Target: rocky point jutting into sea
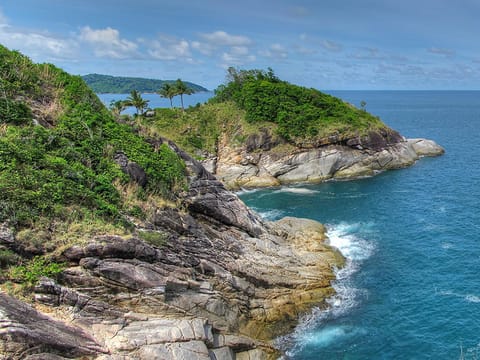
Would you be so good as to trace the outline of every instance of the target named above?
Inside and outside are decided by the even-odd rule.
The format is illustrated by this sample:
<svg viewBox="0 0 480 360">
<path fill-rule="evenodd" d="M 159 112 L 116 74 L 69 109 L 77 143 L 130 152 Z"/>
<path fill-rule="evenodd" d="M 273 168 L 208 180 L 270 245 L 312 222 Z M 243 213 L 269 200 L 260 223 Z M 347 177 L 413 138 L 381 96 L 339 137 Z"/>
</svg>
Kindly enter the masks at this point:
<svg viewBox="0 0 480 360">
<path fill-rule="evenodd" d="M 207 168 L 211 171 L 229 187 L 234 189 L 276 186 L 301 182 L 309 182 L 314 183 L 334 179 L 350 179 L 365 176 L 371 176 L 381 171 L 406 167 L 411 165 L 421 157 L 426 156 L 437 156 L 443 154 L 444 150 L 433 141 L 425 139 L 406 139 L 393 130 L 386 131 L 372 132 L 364 136 L 354 137 L 340 143 L 335 138 L 331 138 L 328 144 L 312 148 L 290 148 L 286 151 L 278 150 L 279 139 L 265 128 L 260 134 L 250 135 L 243 146 L 233 146 L 226 136 L 219 144 L 219 148 L 216 156 L 204 162 Z"/>
<path fill-rule="evenodd" d="M 338 250 L 330 246 L 324 225 L 309 219 L 285 218 L 275 222 L 266 221 L 248 208 L 229 188 L 269 186 L 302 181 L 315 181 L 371 175 L 378 171 L 412 165 L 420 156 L 441 154 L 444 150 L 429 140 L 407 140 L 364 111 L 312 90 L 292 87 L 313 104 L 307 104 L 309 133 L 295 122 L 303 112 L 282 113 L 279 121 L 262 130 L 267 121 L 244 122 L 243 111 L 230 101 L 193 109 L 191 113 L 173 110 L 157 111 L 157 119 L 122 118 L 108 111 L 79 77 L 74 77 L 49 64 L 36 65 L 22 55 L 0 46 L 0 73 L 5 96 L 0 101 L 1 118 L 0 157 L 2 165 L 0 191 L 0 359 L 149 359 L 236 360 L 273 359 L 280 355 L 271 340 L 292 330 L 301 315 L 316 307 L 327 307 L 327 300 L 334 292 L 331 284 L 345 260 Z M 216 177 L 191 156 L 152 127 L 156 120 L 164 129 L 170 124 L 178 136 L 201 151 L 211 142 L 216 153 L 206 162 Z M 254 87 L 259 79 L 265 85 L 264 72 L 237 73 L 238 80 Z M 269 74 L 270 87 L 290 93 L 290 85 Z M 324 118 L 335 131 L 324 139 Z M 258 96 L 257 90 L 241 96 Z M 204 129 L 213 129 L 218 139 Z"/>
</svg>

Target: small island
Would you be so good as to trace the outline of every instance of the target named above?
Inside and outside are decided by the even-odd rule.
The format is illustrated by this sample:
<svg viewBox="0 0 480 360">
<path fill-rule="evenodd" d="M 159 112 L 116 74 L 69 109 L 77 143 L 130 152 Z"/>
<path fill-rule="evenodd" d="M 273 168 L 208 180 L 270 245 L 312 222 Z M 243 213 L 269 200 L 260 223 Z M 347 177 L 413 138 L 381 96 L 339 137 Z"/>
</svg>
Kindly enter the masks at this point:
<svg viewBox="0 0 480 360">
<path fill-rule="evenodd" d="M 174 84 L 176 80 L 164 80 L 152 79 L 137 77 L 127 77 L 96 74 L 88 74 L 81 77 L 95 93 L 102 93 L 123 94 L 130 93 L 135 90 L 141 93 L 155 93 L 166 84 Z M 195 92 L 200 92 L 207 91 L 209 90 L 200 85 L 185 81 L 188 88 Z"/>
</svg>

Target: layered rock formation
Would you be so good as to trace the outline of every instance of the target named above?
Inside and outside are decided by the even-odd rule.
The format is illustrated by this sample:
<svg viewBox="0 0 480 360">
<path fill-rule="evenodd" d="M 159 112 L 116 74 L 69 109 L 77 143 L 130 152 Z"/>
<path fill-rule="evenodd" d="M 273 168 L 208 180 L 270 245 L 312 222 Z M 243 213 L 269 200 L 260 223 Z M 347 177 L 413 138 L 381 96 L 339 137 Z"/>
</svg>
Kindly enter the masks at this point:
<svg viewBox="0 0 480 360">
<path fill-rule="evenodd" d="M 315 221 L 289 218 L 273 223 L 264 222 L 197 162 L 170 144 L 186 161 L 190 174 L 190 186 L 178 208 L 159 208 L 152 222 L 137 226 L 138 236 L 127 238 L 116 236 L 99 236 L 82 245 L 78 244 L 65 249 L 57 260 L 69 264 L 56 282 L 44 277 L 36 287 L 34 307 L 0 292 L 0 359 L 52 359 L 88 357 L 102 359 L 259 359 L 274 358 L 278 355 L 269 340 L 291 329 L 299 315 L 314 306 L 325 306 L 324 300 L 332 294 L 331 282 L 334 277 L 333 269 L 343 265 L 343 256 L 325 243 L 325 228 Z M 163 241 L 149 243 L 143 240 L 145 232 Z M 16 240 L 11 235 L 5 236 L 4 246 L 11 246 Z"/>
<path fill-rule="evenodd" d="M 424 139 L 405 139 L 392 130 L 380 132 L 372 132 L 367 136 L 338 141 L 331 139 L 324 145 L 315 147 L 303 148 L 288 146 L 283 146 L 266 130 L 252 136 L 241 146 L 232 145 L 230 139 L 225 138 L 220 142 L 218 152 L 214 163 L 210 158 L 206 163 L 211 171 L 230 188 L 237 189 L 241 187 L 263 187 L 300 182 L 319 182 L 331 179 L 345 179 L 373 175 L 383 170 L 403 168 L 411 165 L 423 156 L 435 156 L 443 154 L 444 150 L 433 141 Z"/>
</svg>

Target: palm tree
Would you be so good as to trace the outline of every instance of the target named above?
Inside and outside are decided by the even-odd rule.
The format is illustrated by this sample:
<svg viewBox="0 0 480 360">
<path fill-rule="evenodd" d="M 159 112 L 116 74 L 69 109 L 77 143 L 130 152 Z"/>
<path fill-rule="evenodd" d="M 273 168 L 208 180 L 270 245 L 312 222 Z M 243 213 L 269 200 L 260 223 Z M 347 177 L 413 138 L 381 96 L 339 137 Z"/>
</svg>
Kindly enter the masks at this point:
<svg viewBox="0 0 480 360">
<path fill-rule="evenodd" d="M 144 111 L 148 106 L 149 100 L 146 100 L 142 98 L 140 93 L 136 90 L 132 90 L 129 97 L 128 96 L 125 102 L 128 106 L 132 106 L 136 108 L 137 110 L 137 115 L 143 115 Z"/>
<path fill-rule="evenodd" d="M 174 87 L 175 87 L 176 92 L 175 90 L 176 95 L 180 95 L 181 97 L 181 102 L 182 110 L 184 110 L 183 95 L 189 95 L 195 92 L 185 84 L 181 79 L 177 79 Z"/>
<path fill-rule="evenodd" d="M 110 104 L 109 108 L 114 115 L 118 117 L 121 113 L 128 105 L 125 101 L 121 100 L 116 100 L 118 101 L 112 100 L 110 103 Z"/>
<path fill-rule="evenodd" d="M 170 101 L 171 108 L 173 108 L 172 98 L 177 95 L 176 90 L 176 88 L 169 83 L 164 83 L 160 89 L 157 92 L 160 96 L 164 98 L 168 98 Z"/>
</svg>

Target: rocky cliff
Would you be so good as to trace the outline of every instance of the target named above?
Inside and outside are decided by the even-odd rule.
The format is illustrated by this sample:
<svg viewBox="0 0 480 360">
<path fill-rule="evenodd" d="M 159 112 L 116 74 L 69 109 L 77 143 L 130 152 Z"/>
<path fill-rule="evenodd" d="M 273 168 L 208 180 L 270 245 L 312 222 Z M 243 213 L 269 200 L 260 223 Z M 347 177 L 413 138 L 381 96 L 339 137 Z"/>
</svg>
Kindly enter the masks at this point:
<svg viewBox="0 0 480 360">
<path fill-rule="evenodd" d="M 332 140 L 328 143 L 321 146 L 305 148 L 284 144 L 267 130 L 263 129 L 260 133 L 252 135 L 241 145 L 234 145 L 228 137 L 224 137 L 219 143 L 217 153 L 215 157 L 205 161 L 205 165 L 222 181 L 230 188 L 235 189 L 243 187 L 263 187 L 302 182 L 319 182 L 331 179 L 346 179 L 373 175 L 384 170 L 401 168 L 412 165 L 422 156 L 437 156 L 443 154 L 444 150 L 433 141 L 424 139 L 405 139 L 392 130 L 386 131 L 372 131 L 367 136 L 355 137 L 341 141 Z"/>
<path fill-rule="evenodd" d="M 170 143 L 170 147 L 186 161 L 189 177 L 189 190 L 183 194 L 180 208 L 159 208 L 152 223 L 137 224 L 137 237 L 98 236 L 86 243 L 66 247 L 57 258 L 68 265 L 56 281 L 44 277 L 35 287 L 35 300 L 33 304 L 24 303 L 0 291 L 0 359 L 51 359 L 74 358 L 121 359 L 268 359 L 278 355 L 270 342 L 272 338 L 291 329 L 299 315 L 314 306 L 324 306 L 324 300 L 333 293 L 330 283 L 334 276 L 333 268 L 342 266 L 343 259 L 339 253 L 326 244 L 325 230 L 321 224 L 311 220 L 286 218 L 274 223 L 265 222 L 249 209 L 196 161 Z M 5 225 L 2 230 L 1 245 L 8 248 L 15 245 L 15 235 Z M 154 244 L 141 239 L 145 232 L 163 240 Z"/>
</svg>

